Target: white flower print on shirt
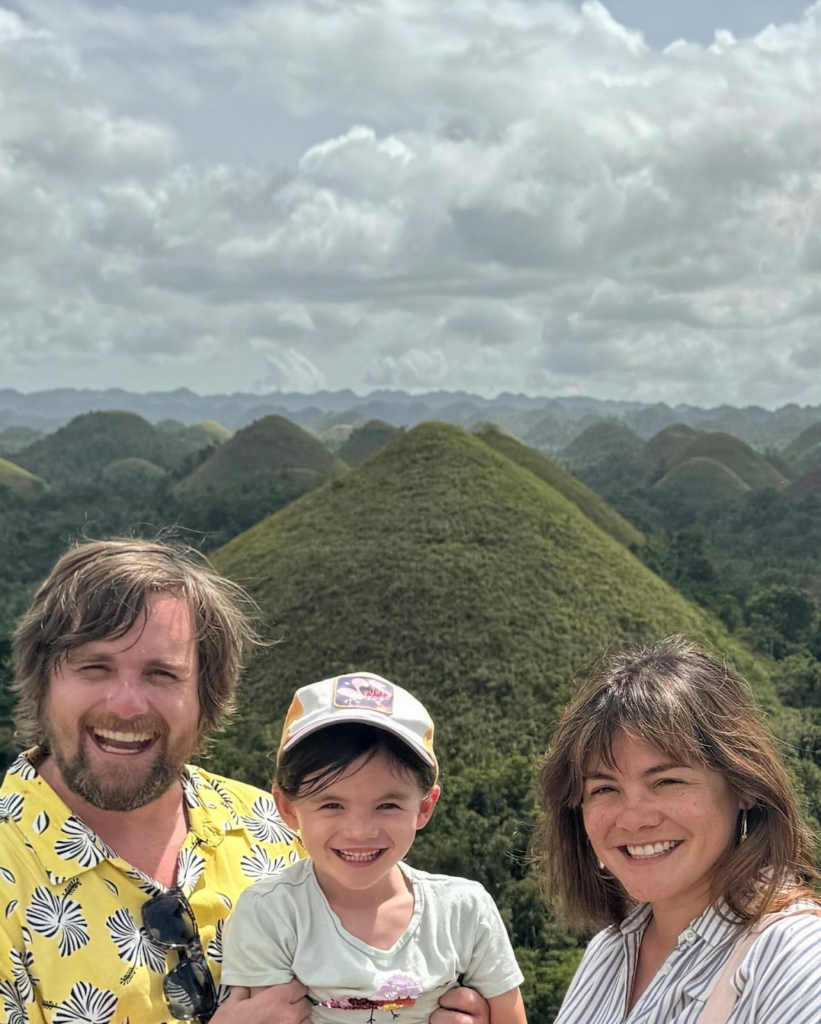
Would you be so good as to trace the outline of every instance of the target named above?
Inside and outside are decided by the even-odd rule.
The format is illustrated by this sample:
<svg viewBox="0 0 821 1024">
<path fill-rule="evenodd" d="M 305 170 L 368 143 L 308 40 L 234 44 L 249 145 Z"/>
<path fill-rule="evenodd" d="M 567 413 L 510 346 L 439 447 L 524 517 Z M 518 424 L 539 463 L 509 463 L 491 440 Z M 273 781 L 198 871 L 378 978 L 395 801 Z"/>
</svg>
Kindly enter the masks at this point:
<svg viewBox="0 0 821 1024">
<path fill-rule="evenodd" d="M 118 950 L 118 954 L 125 962 L 147 967 L 156 973 L 162 974 L 165 970 L 166 948 L 153 941 L 145 929 L 138 925 L 128 910 L 122 908 L 106 920 L 106 925 Z"/>
<path fill-rule="evenodd" d="M 5 1014 L 5 1018 L 9 1024 L 28 1024 L 29 1020 L 24 1001 L 15 984 L 9 981 L 2 981 L 0 985 L 0 997 L 3 1003 Z"/>
<path fill-rule="evenodd" d="M 17 823 L 21 820 L 24 803 L 24 799 L 22 795 L 16 793 L 12 793 L 5 796 L 0 797 L 0 818 L 9 818 Z"/>
<path fill-rule="evenodd" d="M 39 980 L 32 972 L 34 958 L 32 952 L 28 950 L 19 950 L 13 947 L 10 951 L 10 958 L 12 971 L 17 989 L 24 1002 L 30 1002 L 34 1000 L 34 987 L 39 984 Z"/>
<path fill-rule="evenodd" d="M 86 982 L 79 982 L 73 986 L 68 1000 L 60 1004 L 53 1016 L 54 1024 L 109 1024 L 116 1009 L 117 998 L 114 993 L 106 989 L 101 990 Z"/>
<path fill-rule="evenodd" d="M 26 919 L 33 929 L 48 938 L 58 937 L 59 948 L 61 956 L 69 956 L 90 942 L 89 928 L 78 903 L 66 897 L 55 896 L 45 887 L 37 887 L 32 895 L 32 901 L 26 912 Z"/>
<path fill-rule="evenodd" d="M 32 780 L 37 776 L 37 772 L 29 760 L 25 753 L 21 753 L 7 770 L 7 775 L 20 775 L 23 780 L 28 781 Z"/>
<path fill-rule="evenodd" d="M 276 842 L 289 843 L 293 841 L 294 834 L 281 820 L 273 798 L 265 796 L 255 800 L 251 810 L 251 816 L 243 816 L 241 820 L 251 834 L 261 842 L 276 843 Z"/>
<path fill-rule="evenodd" d="M 284 857 L 279 856 L 272 858 L 266 849 L 256 844 L 252 846 L 252 856 L 243 856 L 240 860 L 241 870 L 246 877 L 257 880 L 276 873 L 285 867 Z"/>
<path fill-rule="evenodd" d="M 65 821 L 61 831 L 70 838 L 58 840 L 55 844 L 55 851 L 62 860 L 76 860 L 84 868 L 94 867 L 102 861 L 109 858 L 114 859 L 116 855 L 99 837 L 80 820 L 72 816 Z"/>
<path fill-rule="evenodd" d="M 216 963 L 222 963 L 223 957 L 222 945 L 223 943 L 222 935 L 224 923 L 224 919 L 217 921 L 214 938 L 207 945 L 206 953 L 207 957 Z"/>
<path fill-rule="evenodd" d="M 204 857 L 191 849 L 182 849 L 179 855 L 177 865 L 177 886 L 188 893 L 194 889 L 205 867 Z"/>
</svg>

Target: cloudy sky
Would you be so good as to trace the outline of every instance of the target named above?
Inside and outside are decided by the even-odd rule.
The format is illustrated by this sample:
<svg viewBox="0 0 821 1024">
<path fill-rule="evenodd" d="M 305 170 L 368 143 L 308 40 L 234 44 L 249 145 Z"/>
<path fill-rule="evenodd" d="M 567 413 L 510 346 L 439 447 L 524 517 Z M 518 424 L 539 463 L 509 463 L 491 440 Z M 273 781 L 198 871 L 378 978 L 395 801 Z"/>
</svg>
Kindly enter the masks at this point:
<svg viewBox="0 0 821 1024">
<path fill-rule="evenodd" d="M 0 0 L 0 386 L 27 391 L 63 386 L 211 392 L 393 387 L 607 397 L 703 404 L 821 403 L 821 5 L 792 0 L 584 0 Z"/>
</svg>

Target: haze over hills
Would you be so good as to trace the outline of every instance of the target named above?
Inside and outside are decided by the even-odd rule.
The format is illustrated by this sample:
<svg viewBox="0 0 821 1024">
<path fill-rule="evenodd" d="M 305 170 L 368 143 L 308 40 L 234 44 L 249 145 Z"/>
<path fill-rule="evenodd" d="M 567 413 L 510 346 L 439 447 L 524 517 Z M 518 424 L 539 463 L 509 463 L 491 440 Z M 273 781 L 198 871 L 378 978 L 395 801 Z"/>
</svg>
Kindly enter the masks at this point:
<svg viewBox="0 0 821 1024">
<path fill-rule="evenodd" d="M 788 405 L 773 411 L 754 406 L 741 409 L 725 406 L 710 409 L 623 401 L 603 401 L 587 397 L 547 397 L 501 394 L 491 399 L 463 392 L 431 392 L 413 395 L 402 391 L 380 390 L 361 397 L 350 391 L 329 392 L 213 395 L 201 396 L 186 389 L 138 394 L 116 388 L 102 391 L 62 389 L 25 394 L 9 389 L 0 389 L 0 427 L 19 425 L 50 432 L 82 413 L 100 410 L 133 411 L 153 423 L 171 418 L 190 425 L 210 418 L 234 431 L 266 415 L 280 414 L 317 433 L 340 422 L 360 426 L 375 418 L 397 426 L 412 426 L 435 418 L 468 427 L 486 419 L 511 429 L 527 442 L 551 451 L 562 449 L 594 419 L 619 418 L 646 440 L 670 424 L 683 423 L 705 431 L 726 431 L 756 446 L 788 444 L 805 429 L 821 420 L 821 407 Z"/>
</svg>

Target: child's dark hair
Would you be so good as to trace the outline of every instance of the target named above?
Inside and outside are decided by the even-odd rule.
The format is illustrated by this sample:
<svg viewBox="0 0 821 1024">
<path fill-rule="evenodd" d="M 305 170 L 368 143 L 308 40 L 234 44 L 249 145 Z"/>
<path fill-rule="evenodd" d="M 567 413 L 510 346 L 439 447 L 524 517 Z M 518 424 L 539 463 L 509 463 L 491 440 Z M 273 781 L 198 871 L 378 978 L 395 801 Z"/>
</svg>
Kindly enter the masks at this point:
<svg viewBox="0 0 821 1024">
<path fill-rule="evenodd" d="M 277 766 L 275 782 L 286 798 L 292 800 L 317 794 L 338 780 L 356 760 L 366 754 L 366 763 L 379 754 L 383 754 L 392 768 L 399 773 L 413 776 L 426 795 L 436 783 L 436 770 L 402 740 L 386 730 L 362 723 L 346 722 L 325 727 L 311 734 L 283 753 Z"/>
</svg>

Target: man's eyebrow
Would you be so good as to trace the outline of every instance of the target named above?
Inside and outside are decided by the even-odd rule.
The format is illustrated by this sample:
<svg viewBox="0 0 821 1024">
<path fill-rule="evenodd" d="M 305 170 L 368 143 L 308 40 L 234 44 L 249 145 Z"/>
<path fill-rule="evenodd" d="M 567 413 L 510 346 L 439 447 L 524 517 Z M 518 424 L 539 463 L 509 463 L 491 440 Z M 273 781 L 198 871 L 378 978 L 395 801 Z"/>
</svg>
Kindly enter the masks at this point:
<svg viewBox="0 0 821 1024">
<path fill-rule="evenodd" d="M 683 762 L 672 761 L 658 764 L 645 769 L 642 773 L 643 776 L 650 776 L 671 770 L 686 769 L 692 769 L 693 765 Z M 586 773 L 583 777 L 585 781 L 589 780 L 602 779 L 614 781 L 616 776 L 603 771 L 597 771 L 590 773 Z"/>
</svg>

